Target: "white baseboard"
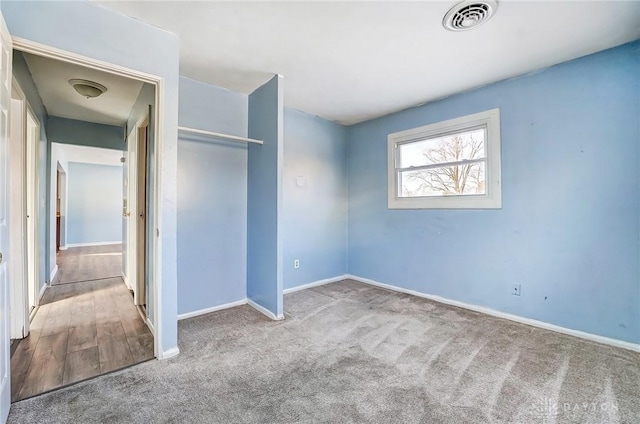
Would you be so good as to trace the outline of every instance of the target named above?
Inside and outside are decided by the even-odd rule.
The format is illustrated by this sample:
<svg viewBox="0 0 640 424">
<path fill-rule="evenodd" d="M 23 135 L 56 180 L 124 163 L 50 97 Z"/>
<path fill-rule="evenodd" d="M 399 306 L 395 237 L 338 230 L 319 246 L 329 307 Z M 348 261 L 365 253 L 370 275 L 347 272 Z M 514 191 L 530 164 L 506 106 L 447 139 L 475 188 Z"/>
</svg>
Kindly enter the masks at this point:
<svg viewBox="0 0 640 424">
<path fill-rule="evenodd" d="M 101 242 L 79 243 L 68 243 L 65 247 L 65 251 L 67 248 L 80 247 L 100 246 L 113 245 L 122 244 L 122 241 L 109 241 L 105 242 Z"/>
<path fill-rule="evenodd" d="M 53 282 L 54 279 L 59 269 L 57 265 L 55 265 L 55 266 L 51 272 L 50 277 L 49 283 Z"/>
<path fill-rule="evenodd" d="M 153 324 L 149 318 L 147 316 L 146 320 L 145 320 L 148 327 L 154 337 L 155 337 L 155 328 Z"/>
<path fill-rule="evenodd" d="M 40 291 L 38 297 L 38 302 L 35 302 L 39 305 L 42 298 L 47 288 L 51 287 L 50 286 L 49 284 L 45 284 L 41 286 Z"/>
<path fill-rule="evenodd" d="M 348 278 L 348 275 L 344 274 L 339 276 L 326 279 L 320 280 L 314 282 L 299 286 L 286 289 L 283 292 L 283 294 L 287 294 L 306 289 L 336 282 L 341 281 Z"/>
<path fill-rule="evenodd" d="M 606 337 L 563 327 L 537 320 L 523 317 L 485 307 L 473 305 L 458 301 L 449 299 L 435 295 L 431 295 L 383 283 L 357 276 L 347 274 L 346 278 L 352 279 L 366 284 L 416 296 L 432 300 L 437 302 L 454 306 L 521 323 L 548 330 L 573 336 L 594 342 L 630 350 L 640 352 L 640 344 L 633 343 Z"/>
<path fill-rule="evenodd" d="M 283 320 L 285 315 L 281 315 L 277 316 L 267 309 L 250 299 L 247 299 L 247 304 L 268 317 L 273 320 Z"/>
<path fill-rule="evenodd" d="M 211 307 L 190 312 L 181 314 L 178 315 L 178 320 L 181 320 L 210 313 L 221 310 L 239 306 L 244 305 L 248 303 L 247 298 L 236 301 Z"/>
<path fill-rule="evenodd" d="M 133 290 L 133 288 L 129 285 L 127 277 L 124 272 L 123 270 L 121 273 L 121 276 L 126 286 L 129 290 Z"/>
<path fill-rule="evenodd" d="M 172 358 L 178 356 L 180 352 L 178 347 L 174 347 L 174 348 L 161 352 L 159 356 L 158 357 L 159 360 L 164 360 Z"/>
</svg>

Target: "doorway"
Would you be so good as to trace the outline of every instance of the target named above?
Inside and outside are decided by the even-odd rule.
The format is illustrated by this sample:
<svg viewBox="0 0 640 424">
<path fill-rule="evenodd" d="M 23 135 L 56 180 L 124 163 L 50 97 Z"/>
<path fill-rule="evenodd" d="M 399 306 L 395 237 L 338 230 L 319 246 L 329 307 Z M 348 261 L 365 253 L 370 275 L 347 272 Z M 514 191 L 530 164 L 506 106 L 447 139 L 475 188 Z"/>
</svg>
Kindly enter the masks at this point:
<svg viewBox="0 0 640 424">
<path fill-rule="evenodd" d="M 58 72 L 67 74 L 59 85 L 71 93 L 61 100 L 51 99 L 45 80 L 46 72 L 55 68 L 57 60 L 19 51 L 29 69 L 38 93 L 48 112 L 47 137 L 49 167 L 43 170 L 41 162 L 24 162 L 25 184 L 45 185 L 50 200 L 46 218 L 48 243 L 36 243 L 45 253 L 51 266 L 45 268 L 49 284 L 45 289 L 40 306 L 31 317 L 30 330 L 15 338 L 21 338 L 11 356 L 12 380 L 12 400 L 18 400 L 154 358 L 158 349 L 154 317 L 147 314 L 157 300 L 153 295 L 155 264 L 153 259 L 156 240 L 148 235 L 158 224 L 148 217 L 159 204 L 154 194 L 158 183 L 153 171 L 157 165 L 151 157 L 155 144 L 153 124 L 157 98 L 155 85 L 120 75 L 62 60 Z M 112 99 L 101 111 L 99 99 L 90 99 L 92 108 L 77 108 L 88 99 L 78 95 L 68 83 L 69 76 L 100 80 L 112 92 L 129 102 L 125 112 L 119 112 Z M 114 153 L 117 164 L 99 164 L 90 159 L 82 161 L 71 153 L 61 154 L 58 144 L 68 148 L 102 150 L 82 143 L 96 143 Z M 129 147 L 122 139 L 130 125 L 129 120 L 136 123 L 135 164 L 129 164 L 135 174 L 133 184 L 124 184 L 122 155 Z M 123 186 L 135 191 L 136 205 L 123 208 Z M 137 260 L 127 268 L 123 263 L 123 243 L 127 244 Z M 41 194 L 32 204 L 25 201 L 26 210 L 41 204 L 45 196 Z M 108 187 L 99 185 L 107 180 L 106 174 L 120 178 Z M 130 292 L 124 281 L 128 277 L 139 282 Z M 115 263 L 105 275 L 96 272 L 96 268 Z M 25 123 L 26 133 L 35 133 L 33 129 L 38 123 Z M 136 227 L 135 237 L 128 237 L 130 227 Z M 125 88 L 135 86 L 135 90 L 118 89 L 118 84 Z M 55 104 L 72 98 L 70 104 Z M 113 200 L 109 205 L 103 203 L 106 198 Z M 108 236 L 92 237 L 107 232 Z M 73 129 L 80 128 L 80 136 Z M 98 225 L 84 225 L 91 221 Z"/>
<path fill-rule="evenodd" d="M 39 266 L 41 249 L 38 238 L 40 213 L 39 206 L 38 165 L 40 158 L 40 123 L 32 109 L 20 85 L 14 78 L 12 86 L 9 145 L 10 163 L 23 163 L 25 167 L 10 167 L 9 172 L 12 188 L 10 192 L 10 217 L 24 217 L 24 219 L 11 219 L 9 248 L 11 261 L 11 311 L 12 315 L 11 328 L 11 339 L 26 337 L 29 333 L 29 322 L 35 312 L 44 288 Z"/>
</svg>

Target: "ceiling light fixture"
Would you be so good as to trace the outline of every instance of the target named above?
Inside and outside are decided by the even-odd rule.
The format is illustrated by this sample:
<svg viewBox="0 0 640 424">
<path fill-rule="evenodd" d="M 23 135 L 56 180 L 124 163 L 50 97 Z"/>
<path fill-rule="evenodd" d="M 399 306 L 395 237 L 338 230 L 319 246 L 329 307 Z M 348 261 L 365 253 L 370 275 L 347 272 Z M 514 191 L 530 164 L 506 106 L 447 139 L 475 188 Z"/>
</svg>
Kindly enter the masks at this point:
<svg viewBox="0 0 640 424">
<path fill-rule="evenodd" d="M 108 90 L 106 87 L 98 83 L 92 81 L 80 79 L 70 79 L 69 84 L 81 95 L 87 98 L 93 98 L 97 97 L 101 95 Z"/>
<path fill-rule="evenodd" d="M 465 31 L 477 27 L 490 19 L 497 9 L 497 2 L 494 0 L 466 0 L 457 4 L 448 11 L 442 22 L 445 29 L 452 31 Z"/>
</svg>

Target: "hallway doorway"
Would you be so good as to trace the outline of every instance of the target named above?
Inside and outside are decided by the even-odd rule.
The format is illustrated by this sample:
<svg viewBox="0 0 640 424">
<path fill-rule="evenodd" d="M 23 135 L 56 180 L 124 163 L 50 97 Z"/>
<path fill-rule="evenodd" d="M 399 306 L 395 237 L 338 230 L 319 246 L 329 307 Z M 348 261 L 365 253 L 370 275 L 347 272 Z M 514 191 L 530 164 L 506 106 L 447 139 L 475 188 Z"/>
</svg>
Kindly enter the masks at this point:
<svg viewBox="0 0 640 424">
<path fill-rule="evenodd" d="M 28 330 L 15 337 L 11 346 L 11 401 L 17 401 L 154 358 L 157 349 L 155 336 L 159 331 L 151 314 L 147 315 L 146 298 L 151 300 L 149 311 L 155 311 L 155 282 L 152 277 L 156 244 L 149 234 L 158 222 L 146 218 L 148 212 L 154 218 L 156 185 L 155 139 L 156 85 L 125 76 L 25 52 L 14 51 L 14 76 L 29 88 L 27 100 L 39 105 L 37 117 L 48 125 L 42 135 L 41 161 L 35 164 L 35 170 L 24 168 L 25 174 L 36 175 L 35 185 L 41 188 L 38 203 L 42 210 L 36 221 L 41 224 L 37 231 L 38 245 L 44 254 L 38 265 L 44 271 L 37 304 L 28 320 Z M 144 134 L 144 151 L 138 153 L 138 131 L 129 147 L 125 134 L 144 118 L 148 127 Z M 137 181 L 142 181 L 145 195 L 132 206 L 126 203 L 128 191 L 137 190 Z M 100 96 L 85 96 L 82 84 L 94 81 L 104 89 Z M 136 255 L 141 238 L 145 243 L 142 265 L 127 264 L 127 255 Z M 130 177 L 138 170 L 137 163 L 128 164 L 129 154 L 146 165 L 136 179 Z M 136 295 L 135 279 L 143 282 L 144 291 Z M 130 238 L 130 227 L 139 228 L 139 236 Z M 133 225 L 141 210 L 143 215 L 143 225 Z M 137 297 L 144 300 L 141 305 L 136 303 Z"/>
</svg>

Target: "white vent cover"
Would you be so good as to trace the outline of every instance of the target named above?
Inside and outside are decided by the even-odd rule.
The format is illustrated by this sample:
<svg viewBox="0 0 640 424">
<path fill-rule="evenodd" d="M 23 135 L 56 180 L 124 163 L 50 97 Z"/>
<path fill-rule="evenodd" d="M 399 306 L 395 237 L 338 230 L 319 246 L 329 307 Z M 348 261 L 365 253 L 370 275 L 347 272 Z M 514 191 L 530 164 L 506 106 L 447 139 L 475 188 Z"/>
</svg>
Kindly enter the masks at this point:
<svg viewBox="0 0 640 424">
<path fill-rule="evenodd" d="M 453 31 L 464 31 L 478 26 L 490 19 L 497 9 L 497 2 L 493 0 L 465 0 L 451 8 L 444 17 L 443 22 L 443 26 L 447 29 Z"/>
</svg>

